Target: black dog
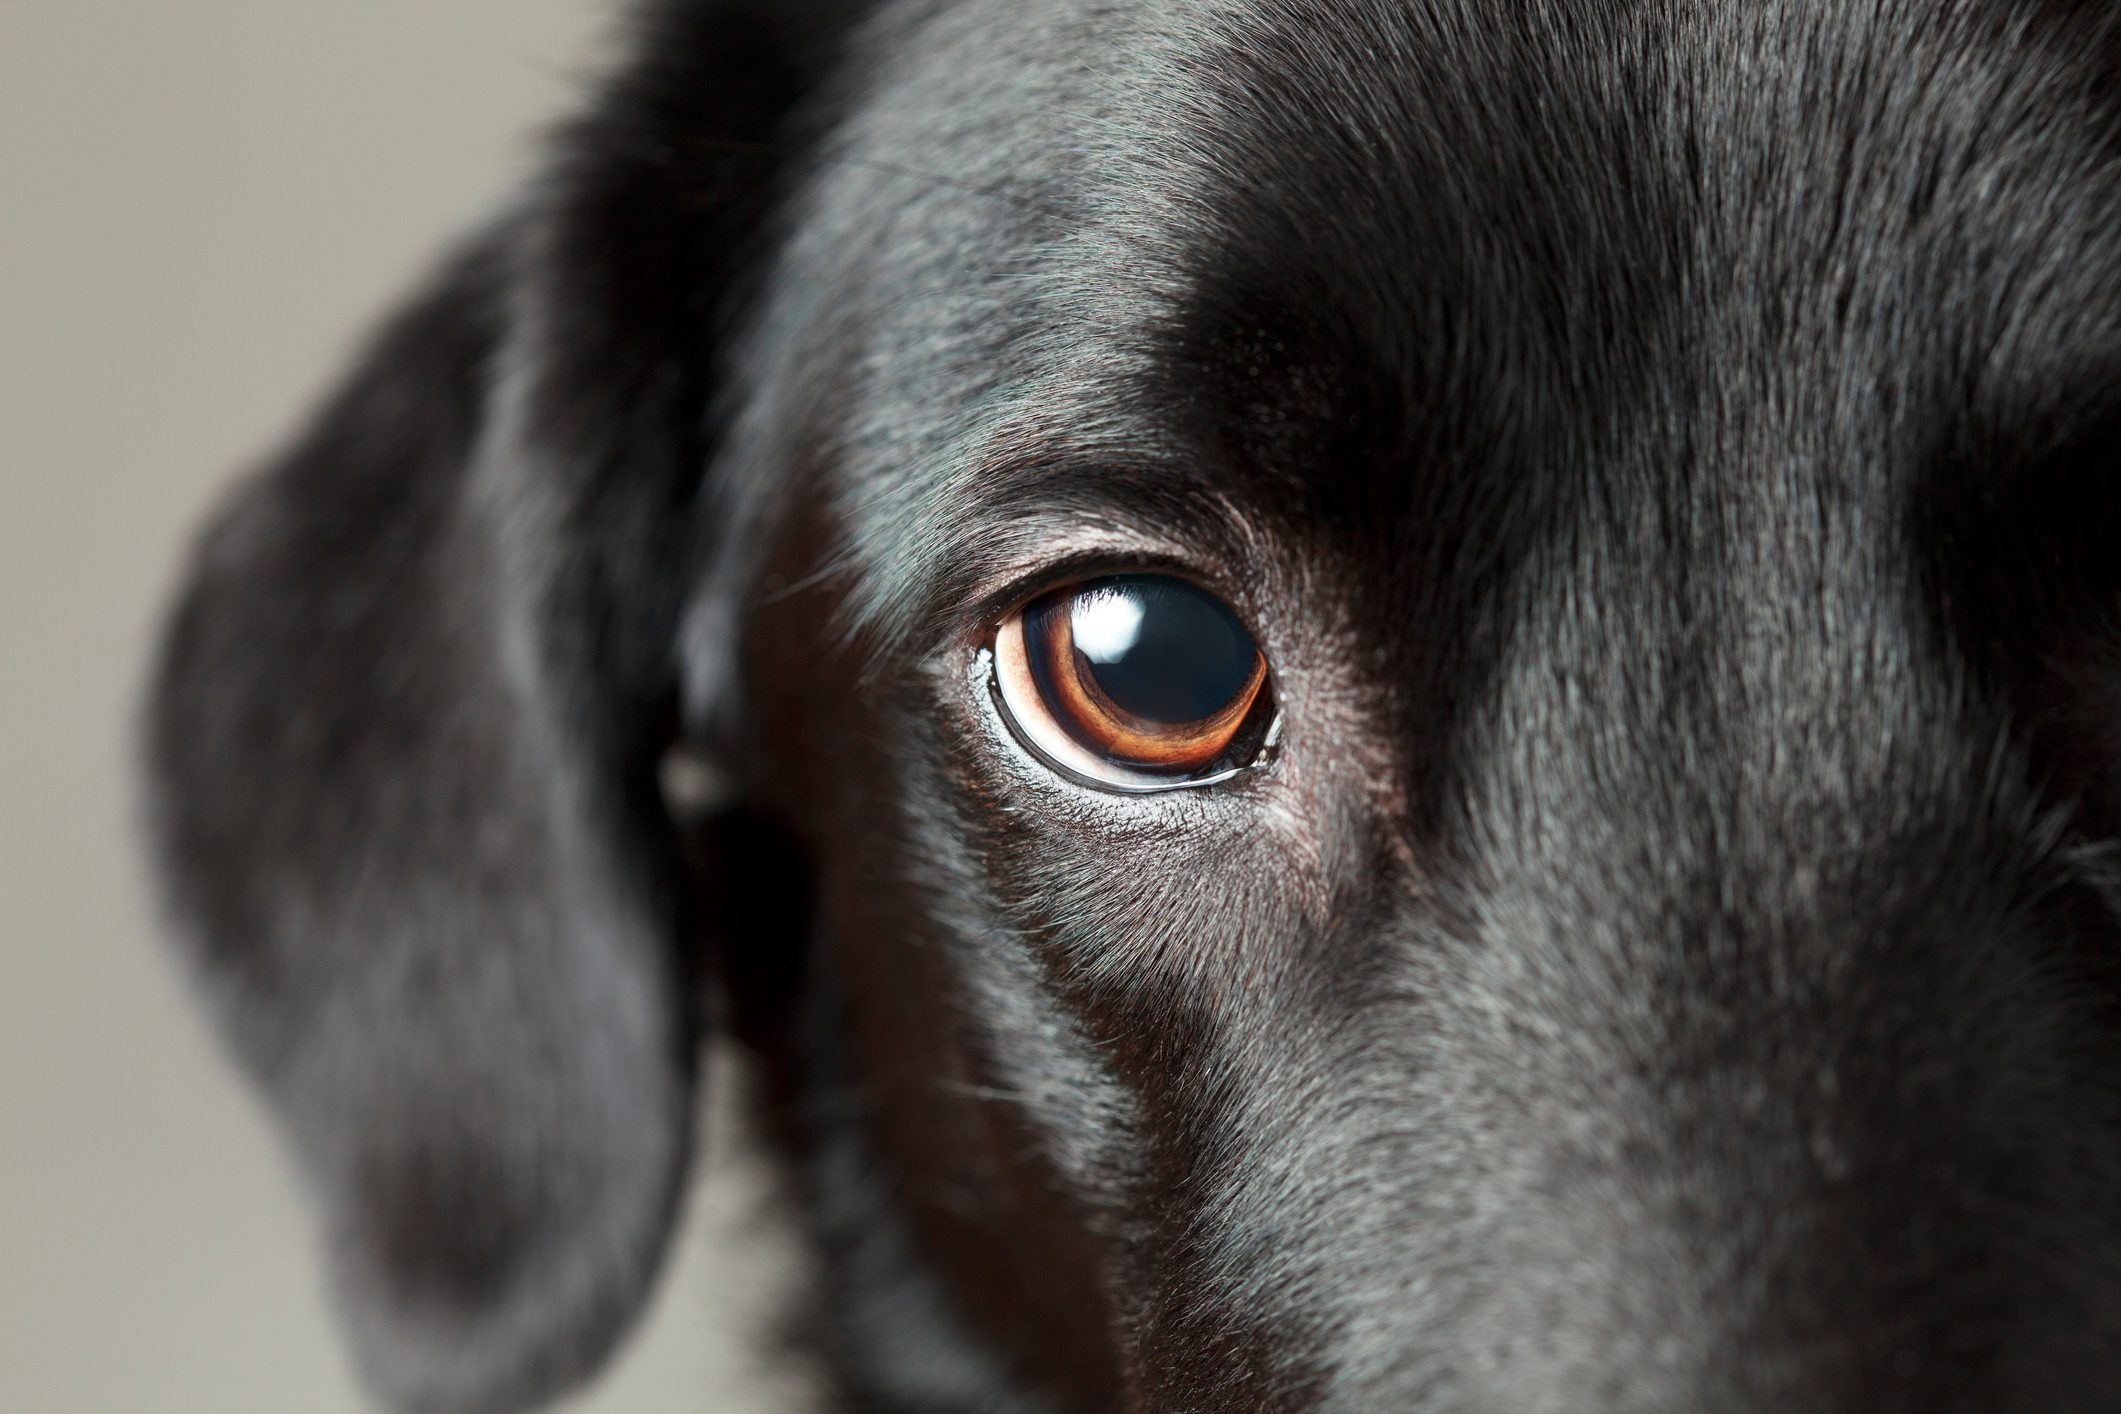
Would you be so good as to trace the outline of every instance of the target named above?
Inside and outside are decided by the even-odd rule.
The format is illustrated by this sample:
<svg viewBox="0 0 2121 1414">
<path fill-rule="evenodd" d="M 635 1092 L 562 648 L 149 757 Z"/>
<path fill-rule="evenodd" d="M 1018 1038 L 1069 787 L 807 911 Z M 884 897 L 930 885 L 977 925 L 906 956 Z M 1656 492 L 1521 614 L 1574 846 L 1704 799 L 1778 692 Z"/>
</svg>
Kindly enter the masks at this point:
<svg viewBox="0 0 2121 1414">
<path fill-rule="evenodd" d="M 2121 918 L 2109 843 L 2121 829 L 2121 23 L 2108 0 L 915 0 L 877 5 L 669 1 L 641 12 L 631 58 L 555 145 L 544 177 L 387 329 L 305 437 L 218 519 L 173 622 L 151 712 L 155 821 L 173 901 L 223 1020 L 284 1122 L 327 1225 L 339 1296 L 368 1378 L 407 1410 L 514 1410 L 567 1387 L 608 1351 L 654 1279 L 685 1173 L 702 1032 L 742 1038 L 823 1274 L 802 1328 L 850 1409 L 924 1411 L 2076 1411 L 2121 1409 Z M 714 778 L 714 800 L 674 813 L 675 774 Z"/>
</svg>

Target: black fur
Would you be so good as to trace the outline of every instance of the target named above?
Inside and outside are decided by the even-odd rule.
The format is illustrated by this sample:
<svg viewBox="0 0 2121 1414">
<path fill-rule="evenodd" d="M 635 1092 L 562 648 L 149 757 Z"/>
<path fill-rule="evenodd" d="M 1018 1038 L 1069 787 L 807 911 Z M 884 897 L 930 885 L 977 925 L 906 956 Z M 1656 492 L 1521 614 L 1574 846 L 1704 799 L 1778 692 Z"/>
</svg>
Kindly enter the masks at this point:
<svg viewBox="0 0 2121 1414">
<path fill-rule="evenodd" d="M 656 1274 L 685 1167 L 702 1023 L 714 1015 L 757 1056 L 760 1106 L 820 1255 L 818 1298 L 798 1322 L 845 1407 L 869 1410 L 2055 1411 L 2121 1410 L 2121 905 L 2110 864 L 2121 778 L 2121 11 L 2071 0 L 1141 0 L 893 0 L 873 6 L 664 0 L 538 181 L 385 331 L 305 437 L 214 523 L 172 623 L 150 709 L 155 836 L 181 932 L 319 1198 L 354 1346 L 379 1396 L 406 1410 L 516 1410 L 579 1381 L 622 1333 Z M 972 656 L 995 618 L 1038 588 L 1129 565 L 1189 574 L 1237 606 L 1272 660 L 1285 733 L 1272 766 L 1200 792 L 1105 797 L 1042 771 L 998 728 Z M 672 813 L 657 777 L 675 750 L 716 784 L 709 809 Z"/>
</svg>

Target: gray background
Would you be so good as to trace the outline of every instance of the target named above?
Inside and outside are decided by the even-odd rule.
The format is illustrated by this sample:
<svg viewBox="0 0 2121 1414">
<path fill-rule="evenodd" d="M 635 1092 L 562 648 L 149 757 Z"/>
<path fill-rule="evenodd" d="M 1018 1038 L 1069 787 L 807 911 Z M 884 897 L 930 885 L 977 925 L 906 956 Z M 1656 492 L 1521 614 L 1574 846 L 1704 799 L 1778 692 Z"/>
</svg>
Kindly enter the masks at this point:
<svg viewBox="0 0 2121 1414">
<path fill-rule="evenodd" d="M 601 56 L 610 5 L 581 0 L 0 0 L 0 919 L 0 1409 L 39 1414 L 288 1414 L 359 1410 L 329 1327 L 299 1205 L 260 1115 L 185 1004 L 182 984 L 152 940 L 127 822 L 126 727 L 149 628 L 189 528 L 227 477 L 269 448 L 342 359 L 354 337 L 448 235 L 495 199 L 526 165 L 534 132 L 578 94 Z M 678 1263 L 647 1329 L 582 1410 L 632 1414 L 767 1408 L 736 1355 L 774 1265 L 753 1219 L 758 1178 L 719 1123 Z"/>
</svg>

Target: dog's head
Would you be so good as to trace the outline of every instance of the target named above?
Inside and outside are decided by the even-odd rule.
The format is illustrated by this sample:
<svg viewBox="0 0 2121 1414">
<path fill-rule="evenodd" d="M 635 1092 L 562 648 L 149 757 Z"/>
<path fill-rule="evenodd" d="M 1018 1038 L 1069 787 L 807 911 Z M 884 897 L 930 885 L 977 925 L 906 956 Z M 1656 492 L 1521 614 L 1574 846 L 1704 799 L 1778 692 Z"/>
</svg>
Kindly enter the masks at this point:
<svg viewBox="0 0 2121 1414">
<path fill-rule="evenodd" d="M 510 1409 L 578 1377 L 626 1324 L 656 1271 L 684 1171 L 702 1019 L 723 1013 L 755 1046 L 827 1267 L 822 1331 L 850 1396 L 907 1407 L 1542 1410 L 2096 1410 L 2121 1389 L 2121 944 L 2106 860 L 2121 793 L 2121 50 L 2111 7 L 2036 0 L 1927 4 L 963 3 L 943 7 L 666 3 L 539 185 L 382 335 L 347 390 L 211 530 L 170 635 L 151 719 L 157 830 L 185 933 L 321 1204 L 343 1303 L 370 1376 L 406 1408 Z M 674 746 L 716 798 L 683 828 L 667 805 Z"/>
</svg>

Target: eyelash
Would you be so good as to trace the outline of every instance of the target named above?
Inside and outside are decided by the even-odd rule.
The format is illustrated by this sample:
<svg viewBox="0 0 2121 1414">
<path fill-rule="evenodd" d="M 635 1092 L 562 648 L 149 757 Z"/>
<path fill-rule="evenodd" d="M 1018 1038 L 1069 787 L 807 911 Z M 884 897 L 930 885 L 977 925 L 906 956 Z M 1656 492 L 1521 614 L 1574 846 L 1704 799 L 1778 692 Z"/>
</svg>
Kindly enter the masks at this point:
<svg viewBox="0 0 2121 1414">
<path fill-rule="evenodd" d="M 1038 569 L 988 581 L 966 596 L 966 606 L 958 616 L 956 637 L 960 642 L 990 643 L 997 627 L 1017 608 L 1071 584 L 1110 576 L 1136 574 L 1168 575 L 1193 582 L 1231 603 L 1238 599 L 1212 577 L 1197 575 L 1183 558 L 1166 550 L 1117 546 L 1110 548 L 1082 549 L 1042 564 Z"/>
</svg>

